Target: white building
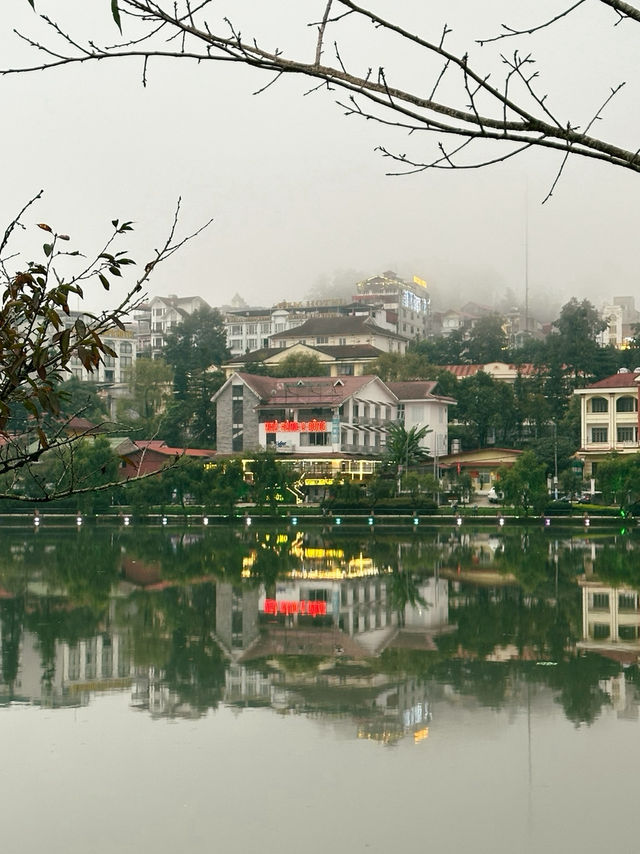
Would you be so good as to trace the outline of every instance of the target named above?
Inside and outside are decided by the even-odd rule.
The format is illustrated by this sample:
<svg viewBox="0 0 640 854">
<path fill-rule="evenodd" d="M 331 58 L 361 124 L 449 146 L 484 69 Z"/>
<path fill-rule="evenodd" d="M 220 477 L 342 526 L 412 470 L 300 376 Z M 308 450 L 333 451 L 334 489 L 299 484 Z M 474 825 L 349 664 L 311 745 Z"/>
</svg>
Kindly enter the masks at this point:
<svg viewBox="0 0 640 854">
<path fill-rule="evenodd" d="M 295 454 L 325 454 L 336 453 L 380 455 L 385 449 L 388 425 L 400 421 L 409 429 L 414 426 L 434 425 L 421 442 L 431 455 L 443 453 L 448 443 L 448 407 L 454 400 L 434 394 L 435 382 L 396 383 L 396 392 L 376 376 L 274 378 L 235 372 L 215 395 L 217 418 L 218 452 L 225 453 L 271 448 L 278 453 Z"/>
<path fill-rule="evenodd" d="M 153 297 L 148 304 L 148 316 L 150 327 L 150 354 L 153 359 L 160 356 L 165 345 L 167 334 L 182 322 L 187 317 L 197 310 L 204 308 L 210 308 L 209 304 L 199 296 L 181 297 L 170 295 L 166 297 Z"/>
</svg>

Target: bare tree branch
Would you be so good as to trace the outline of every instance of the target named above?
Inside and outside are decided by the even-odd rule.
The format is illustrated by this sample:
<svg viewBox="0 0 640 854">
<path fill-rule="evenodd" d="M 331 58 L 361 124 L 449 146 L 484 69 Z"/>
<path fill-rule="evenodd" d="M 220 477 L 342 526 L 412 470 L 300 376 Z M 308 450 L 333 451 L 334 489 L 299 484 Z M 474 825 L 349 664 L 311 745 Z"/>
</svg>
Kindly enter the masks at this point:
<svg viewBox="0 0 640 854">
<path fill-rule="evenodd" d="M 0 69 L 0 74 L 24 73 L 105 60 L 137 57 L 144 59 L 143 84 L 147 85 L 146 62 L 151 58 L 240 63 L 273 75 L 271 81 L 255 90 L 257 95 L 273 85 L 282 75 L 300 75 L 315 81 L 306 94 L 323 89 L 341 89 L 350 95 L 345 113 L 414 132 L 421 130 L 439 136 L 436 156 L 411 157 L 409 162 L 426 167 L 473 167 L 503 161 L 511 151 L 520 152 L 533 148 L 548 149 L 562 154 L 561 173 L 568 153 L 640 173 L 639 151 L 616 145 L 613 141 L 591 135 L 591 130 L 621 85 L 609 85 L 610 93 L 589 124 L 581 130 L 576 121 L 551 109 L 549 93 L 539 93 L 533 55 L 515 51 L 512 58 L 501 57 L 505 67 L 504 81 L 494 83 L 488 73 L 480 68 L 477 57 L 447 49 L 445 42 L 452 29 L 445 25 L 434 41 L 352 0 L 323 0 L 323 11 L 312 25 L 318 30 L 311 57 L 297 57 L 285 50 L 262 47 L 256 35 L 246 39 L 230 19 L 224 18 L 215 24 L 204 16 L 212 11 L 208 0 L 195 4 L 186 0 L 119 0 L 120 11 L 148 30 L 145 34 L 122 39 L 121 43 L 101 47 L 94 38 L 86 43 L 63 30 L 59 23 L 43 18 L 53 35 L 53 44 L 44 44 L 24 33 L 19 35 L 27 46 L 45 57 L 39 64 Z M 365 44 L 370 26 L 405 51 L 416 51 L 424 59 L 440 62 L 430 93 L 423 92 L 421 81 L 409 89 L 390 84 L 401 77 L 388 69 L 358 71 L 345 65 L 344 47 L 334 38 L 335 64 L 323 64 L 328 25 L 337 28 L 346 17 L 361 23 L 360 41 Z M 551 27 L 586 5 L 586 0 L 578 0 L 542 23 L 521 30 L 503 24 L 503 32 L 497 37 L 479 40 L 482 45 L 508 37 L 528 37 Z M 455 147 L 451 153 L 464 153 L 466 160 L 442 159 L 447 137 L 504 146 L 505 154 L 487 157 L 482 150 L 471 163 L 476 145 Z M 640 22 L 640 8 L 620 0 L 599 0 L 625 19 Z M 446 74 L 448 95 L 437 100 Z M 167 46 L 178 37 L 181 48 L 174 50 Z"/>
</svg>

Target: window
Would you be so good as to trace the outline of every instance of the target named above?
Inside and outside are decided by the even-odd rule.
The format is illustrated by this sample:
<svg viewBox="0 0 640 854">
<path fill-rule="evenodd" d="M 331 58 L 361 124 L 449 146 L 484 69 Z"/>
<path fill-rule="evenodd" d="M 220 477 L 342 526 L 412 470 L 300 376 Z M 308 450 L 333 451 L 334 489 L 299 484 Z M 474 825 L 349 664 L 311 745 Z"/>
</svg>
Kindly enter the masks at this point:
<svg viewBox="0 0 640 854">
<path fill-rule="evenodd" d="M 401 403 L 402 404 L 398 404 L 397 409 L 397 420 L 402 422 L 403 423 L 404 423 L 405 413 L 405 405 Z"/>
<path fill-rule="evenodd" d="M 257 325 L 255 324 L 249 324 L 247 327 L 247 334 L 250 335 L 256 335 L 257 333 Z"/>
<path fill-rule="evenodd" d="M 608 624 L 596 623 L 592 625 L 592 635 L 593 639 L 600 640 L 607 639 L 610 634 L 610 628 Z"/>
<path fill-rule="evenodd" d="M 153 341 L 153 346 L 156 348 L 162 348 L 163 343 L 163 339 L 161 338 L 154 338 Z"/>
<path fill-rule="evenodd" d="M 595 397 L 591 399 L 591 412 L 598 413 L 604 413 L 608 412 L 608 400 L 603 397 Z"/>
<path fill-rule="evenodd" d="M 242 335 L 242 325 L 232 325 L 231 328 L 231 335 Z"/>
<path fill-rule="evenodd" d="M 609 593 L 594 593 L 592 600 L 592 607 L 595 609 L 609 609 Z"/>
<path fill-rule="evenodd" d="M 247 341 L 247 346 L 249 350 L 249 351 L 253 351 L 257 349 L 257 339 L 255 338 L 248 338 Z"/>
<path fill-rule="evenodd" d="M 319 345 L 324 344 L 328 344 L 328 336 L 316 336 L 316 344 Z"/>
<path fill-rule="evenodd" d="M 346 346 L 346 338 L 339 338 L 339 345 L 342 346 Z"/>
<path fill-rule="evenodd" d="M 626 641 L 633 641 L 637 640 L 638 636 L 638 627 L 633 625 L 629 625 L 627 626 L 619 626 L 618 631 L 618 635 L 621 640 Z"/>
<path fill-rule="evenodd" d="M 637 403 L 637 398 L 632 396 L 626 396 L 618 398 L 616 402 L 616 412 L 636 412 L 638 408 Z"/>
<path fill-rule="evenodd" d="M 617 429 L 617 442 L 628 442 L 632 443 L 637 441 L 637 427 L 633 426 L 626 426 L 622 427 L 618 426 Z"/>
<path fill-rule="evenodd" d="M 591 430 L 591 439 L 592 443 L 606 443 L 608 440 L 608 427 L 592 427 Z"/>
<path fill-rule="evenodd" d="M 312 432 L 310 433 L 300 433 L 300 446 L 325 446 L 331 444 L 331 433 Z"/>
<path fill-rule="evenodd" d="M 243 400 L 244 386 L 240 384 L 236 384 L 232 386 L 232 451 L 239 451 L 243 450 Z"/>
<path fill-rule="evenodd" d="M 240 339 L 232 339 L 229 345 L 231 350 L 241 350 L 242 348 L 242 340 Z"/>
<path fill-rule="evenodd" d="M 637 594 L 633 593 L 620 593 L 618 597 L 618 604 L 619 610 L 630 611 L 635 611 L 637 606 Z"/>
</svg>

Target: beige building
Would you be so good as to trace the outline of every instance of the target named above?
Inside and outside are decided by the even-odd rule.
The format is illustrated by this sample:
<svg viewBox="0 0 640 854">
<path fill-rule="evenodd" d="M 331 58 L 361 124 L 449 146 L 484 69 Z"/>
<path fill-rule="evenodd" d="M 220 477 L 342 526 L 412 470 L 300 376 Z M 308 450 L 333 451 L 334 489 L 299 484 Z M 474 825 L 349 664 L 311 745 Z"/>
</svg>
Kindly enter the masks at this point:
<svg viewBox="0 0 640 854">
<path fill-rule="evenodd" d="M 334 346 L 322 345 L 318 346 L 296 343 L 290 346 L 274 348 L 266 348 L 231 358 L 223 366 L 227 378 L 237 371 L 246 371 L 249 366 L 261 364 L 277 373 L 277 366 L 290 355 L 308 355 L 316 357 L 326 371 L 328 376 L 361 376 L 372 373 L 371 366 L 384 351 L 369 344 L 353 344 Z"/>
<path fill-rule="evenodd" d="M 580 399 L 581 411 L 581 433 L 579 457 L 584 463 L 584 477 L 589 478 L 595 475 L 598 462 L 602 461 L 612 452 L 626 454 L 638 452 L 638 385 L 640 381 L 640 370 L 632 371 L 623 368 L 615 374 L 574 392 Z"/>
<path fill-rule="evenodd" d="M 321 317 L 311 318 L 293 330 L 277 333 L 269 338 L 271 347 L 286 347 L 297 342 L 314 346 L 370 345 L 384 352 L 405 352 L 409 337 L 397 334 L 389 328 L 380 327 L 371 317 L 363 315 L 349 315 L 336 317 Z"/>
</svg>

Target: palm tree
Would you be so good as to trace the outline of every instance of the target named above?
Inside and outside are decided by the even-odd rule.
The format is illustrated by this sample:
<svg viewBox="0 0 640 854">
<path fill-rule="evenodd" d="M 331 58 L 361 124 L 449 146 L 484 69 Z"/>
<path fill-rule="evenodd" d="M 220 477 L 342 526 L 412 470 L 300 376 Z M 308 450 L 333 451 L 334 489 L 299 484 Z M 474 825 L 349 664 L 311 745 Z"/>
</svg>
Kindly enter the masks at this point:
<svg viewBox="0 0 640 854">
<path fill-rule="evenodd" d="M 395 467 L 397 471 L 401 471 L 400 467 L 404 465 L 405 471 L 409 466 L 425 462 L 430 457 L 428 449 L 422 446 L 421 442 L 427 434 L 433 431 L 426 425 L 420 427 L 416 425 L 407 430 L 402 424 L 394 423 L 389 425 L 387 429 L 386 452 L 387 463 Z"/>
</svg>

